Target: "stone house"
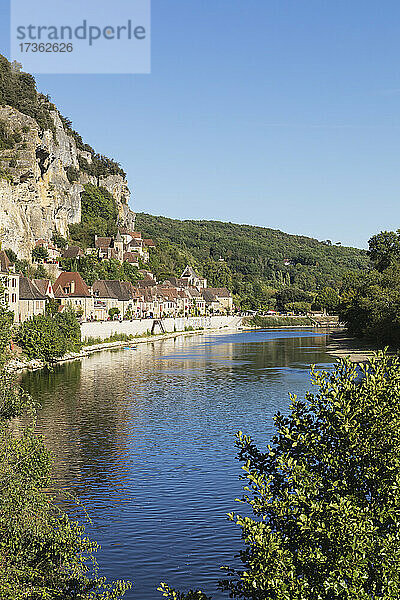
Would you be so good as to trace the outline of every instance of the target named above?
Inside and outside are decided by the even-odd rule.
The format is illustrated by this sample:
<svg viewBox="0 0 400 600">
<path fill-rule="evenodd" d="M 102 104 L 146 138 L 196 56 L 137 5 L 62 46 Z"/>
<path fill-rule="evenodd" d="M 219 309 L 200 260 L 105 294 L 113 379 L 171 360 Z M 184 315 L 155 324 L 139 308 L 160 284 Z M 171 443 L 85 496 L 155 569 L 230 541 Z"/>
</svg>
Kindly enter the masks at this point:
<svg viewBox="0 0 400 600">
<path fill-rule="evenodd" d="M 155 286 L 151 287 L 146 287 L 140 290 L 143 294 L 142 305 L 142 316 L 145 318 L 149 317 L 158 319 L 161 318 L 165 300 L 163 296 L 159 292 Z"/>
<path fill-rule="evenodd" d="M 184 290 L 189 300 L 189 314 L 196 316 L 201 316 L 205 315 L 206 309 L 206 304 L 205 300 L 203 296 L 197 288 L 193 287 L 189 287 Z"/>
<path fill-rule="evenodd" d="M 157 292 L 162 302 L 160 314 L 165 317 L 171 317 L 176 316 L 181 308 L 183 314 L 184 307 L 181 298 L 178 293 L 177 289 L 173 287 L 165 287 L 162 285 L 157 287 Z"/>
<path fill-rule="evenodd" d="M 139 255 L 133 252 L 124 252 L 123 258 L 123 262 L 127 262 L 132 265 L 138 267 L 139 267 Z"/>
<path fill-rule="evenodd" d="M 85 254 L 82 249 L 78 246 L 69 246 L 63 253 L 63 258 L 80 260 L 79 259 L 84 256 L 85 256 Z"/>
<path fill-rule="evenodd" d="M 141 317 L 141 295 L 132 283 L 113 280 L 98 280 L 93 283 L 92 290 L 94 305 L 94 316 L 96 320 L 107 320 L 109 317 L 109 310 L 113 308 L 117 308 L 121 318 L 129 317 L 134 318 Z"/>
<path fill-rule="evenodd" d="M 93 298 L 87 285 L 78 272 L 62 272 L 53 285 L 54 297 L 59 300 L 61 306 L 64 307 L 70 306 L 80 315 L 86 320 L 94 319 L 94 309 Z"/>
<path fill-rule="evenodd" d="M 46 303 L 48 301 L 48 297 L 39 290 L 32 280 L 26 277 L 20 275 L 19 280 L 19 296 L 18 317 L 18 321 L 21 323 L 37 315 L 45 313 Z"/>
<path fill-rule="evenodd" d="M 207 281 L 205 278 L 201 278 L 194 270 L 191 266 L 187 265 L 181 275 L 180 279 L 186 282 L 186 287 L 194 287 L 200 290 L 207 287 Z"/>
<path fill-rule="evenodd" d="M 201 290 L 202 295 L 205 301 L 208 312 L 221 314 L 222 313 L 231 312 L 233 309 L 233 300 L 232 295 L 227 288 L 206 288 Z"/>
<path fill-rule="evenodd" d="M 14 322 L 18 322 L 19 308 L 19 275 L 15 273 L 15 269 L 4 250 L 0 250 L 0 283 L 4 289 L 4 296 L 0 297 L 0 302 L 14 314 Z"/>
<path fill-rule="evenodd" d="M 54 299 L 54 293 L 52 284 L 50 280 L 48 279 L 33 279 L 33 283 L 42 294 L 46 296 L 50 299 Z"/>
</svg>

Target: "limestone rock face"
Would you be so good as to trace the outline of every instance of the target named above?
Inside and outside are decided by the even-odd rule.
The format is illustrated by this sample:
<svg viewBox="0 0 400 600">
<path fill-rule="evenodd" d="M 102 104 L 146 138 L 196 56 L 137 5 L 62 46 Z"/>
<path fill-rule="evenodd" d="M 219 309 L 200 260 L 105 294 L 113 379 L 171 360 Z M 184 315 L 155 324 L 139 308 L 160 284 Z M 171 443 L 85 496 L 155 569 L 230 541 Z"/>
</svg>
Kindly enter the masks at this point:
<svg viewBox="0 0 400 600">
<path fill-rule="evenodd" d="M 106 177 L 100 177 L 99 180 L 98 185 L 105 188 L 108 192 L 112 194 L 116 202 L 118 213 L 119 224 L 120 224 L 129 229 L 134 230 L 135 224 L 135 214 L 129 209 L 130 191 L 126 181 L 119 175 L 110 175 Z"/>
<path fill-rule="evenodd" d="M 126 226 L 134 226 L 135 215 L 129 208 L 130 193 L 125 180 L 119 175 L 112 175 L 98 179 L 79 170 L 78 154 L 82 156 L 90 163 L 91 157 L 86 157 L 87 153 L 77 149 L 75 141 L 66 131 L 57 111 L 51 113 L 56 131 L 42 131 L 34 119 L 10 107 L 0 107 L 0 127 L 5 128 L 9 141 L 4 149 L 0 144 L 0 237 L 3 248 L 11 248 L 20 257 L 29 259 L 36 240 L 41 238 L 50 240 L 55 230 L 66 238 L 69 232 L 68 227 L 70 223 L 78 223 L 81 219 L 81 194 L 85 183 L 104 186 L 115 198 L 118 208 L 120 223 Z M 67 175 L 69 168 L 78 172 L 78 181 L 71 182 Z"/>
</svg>

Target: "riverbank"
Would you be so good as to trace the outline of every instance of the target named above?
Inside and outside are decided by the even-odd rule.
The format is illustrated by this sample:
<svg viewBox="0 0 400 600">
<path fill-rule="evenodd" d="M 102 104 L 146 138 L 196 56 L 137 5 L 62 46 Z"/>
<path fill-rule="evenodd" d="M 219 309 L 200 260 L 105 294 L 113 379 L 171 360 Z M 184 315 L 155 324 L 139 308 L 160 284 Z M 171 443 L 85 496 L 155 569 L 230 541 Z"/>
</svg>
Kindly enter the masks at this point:
<svg viewBox="0 0 400 600">
<path fill-rule="evenodd" d="M 297 327 L 312 327 L 328 329 L 331 328 L 337 328 L 339 325 L 339 320 L 337 315 L 312 314 L 314 315 L 267 315 L 263 316 L 259 315 L 255 315 L 251 317 L 244 317 L 243 322 L 243 326 L 250 328 L 267 329 L 274 328 Z"/>
<path fill-rule="evenodd" d="M 113 341 L 105 341 L 83 346 L 80 352 L 67 354 L 62 357 L 55 359 L 52 364 L 57 364 L 82 359 L 89 356 L 94 353 L 107 350 L 120 349 L 125 347 L 134 348 L 138 345 L 152 343 L 163 340 L 196 334 L 214 333 L 221 330 L 228 331 L 237 331 L 241 321 L 236 324 L 229 319 L 229 324 L 219 320 L 217 327 L 203 327 L 195 328 L 191 325 L 185 325 L 186 329 L 180 331 L 176 331 L 154 334 L 150 334 L 148 330 L 141 334 L 126 334 L 130 338 Z M 9 372 L 18 373 L 25 371 L 35 371 L 48 366 L 44 361 L 36 359 L 30 360 L 14 357 L 7 363 L 6 368 Z M 109 337 L 119 334 L 114 331 Z M 107 324 L 104 324 L 114 327 L 114 324 Z M 124 322 L 117 324 L 123 326 Z M 224 319 L 224 317 L 220 317 L 217 319 Z M 212 321 L 208 322 L 211 326 Z M 92 325 L 91 323 L 86 325 Z"/>
<path fill-rule="evenodd" d="M 265 329 L 274 328 L 297 327 L 311 327 L 316 326 L 309 317 L 299 316 L 263 316 L 255 315 L 255 316 L 243 318 L 243 328 L 252 329 Z"/>
<path fill-rule="evenodd" d="M 372 345 L 350 336 L 345 330 L 330 332 L 327 342 L 327 353 L 338 359 L 349 357 L 352 362 L 359 363 L 364 363 L 368 361 L 378 349 Z"/>
</svg>

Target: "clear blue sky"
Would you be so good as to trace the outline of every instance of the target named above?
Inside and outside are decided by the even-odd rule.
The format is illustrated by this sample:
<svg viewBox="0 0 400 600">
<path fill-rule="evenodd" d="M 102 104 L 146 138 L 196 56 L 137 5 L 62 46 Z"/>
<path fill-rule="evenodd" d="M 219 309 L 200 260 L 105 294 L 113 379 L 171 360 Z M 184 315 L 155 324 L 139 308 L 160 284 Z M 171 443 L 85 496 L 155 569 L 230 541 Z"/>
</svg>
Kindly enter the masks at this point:
<svg viewBox="0 0 400 600">
<path fill-rule="evenodd" d="M 117 159 L 127 172 L 135 210 L 179 218 L 215 219 L 260 225 L 364 247 L 371 235 L 380 230 L 400 228 L 400 156 L 400 2 L 393 0 L 152 0 L 152 75 L 110 76 L 37 75 L 38 88 L 49 95 L 87 142 L 100 152 Z M 1 51 L 8 56 L 8 30 L 7 3 L 2 0 Z"/>
</svg>

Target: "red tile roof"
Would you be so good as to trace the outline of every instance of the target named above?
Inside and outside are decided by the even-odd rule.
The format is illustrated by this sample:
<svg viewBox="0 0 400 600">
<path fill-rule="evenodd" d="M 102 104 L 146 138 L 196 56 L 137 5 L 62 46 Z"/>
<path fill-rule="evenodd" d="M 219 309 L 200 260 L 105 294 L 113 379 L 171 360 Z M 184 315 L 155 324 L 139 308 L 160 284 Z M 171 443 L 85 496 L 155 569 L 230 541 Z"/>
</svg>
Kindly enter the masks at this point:
<svg viewBox="0 0 400 600">
<path fill-rule="evenodd" d="M 53 287 L 55 295 L 57 287 L 61 287 L 64 293 L 69 297 L 91 297 L 89 290 L 87 285 L 78 272 L 64 272 L 59 275 Z M 74 285 L 74 291 L 70 292 L 66 291 L 66 288 L 70 288 L 73 281 Z"/>
<path fill-rule="evenodd" d="M 85 256 L 83 251 L 80 247 L 76 246 L 70 246 L 65 250 L 63 254 L 63 258 L 76 258 L 81 256 Z"/>
<path fill-rule="evenodd" d="M 98 237 L 95 241 L 95 247 L 98 248 L 109 248 L 111 244 L 111 237 Z"/>
<path fill-rule="evenodd" d="M 125 252 L 123 256 L 123 261 L 125 262 L 138 264 L 139 255 L 135 253 L 131 252 Z"/>
<path fill-rule="evenodd" d="M 11 262 L 8 257 L 5 251 L 1 249 L 0 254 L 0 271 L 4 273 L 8 272 L 12 263 Z"/>
</svg>

